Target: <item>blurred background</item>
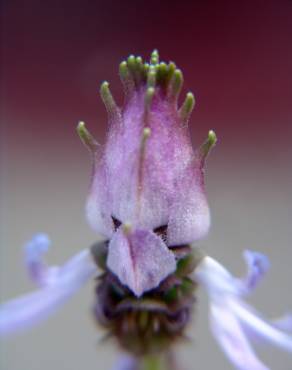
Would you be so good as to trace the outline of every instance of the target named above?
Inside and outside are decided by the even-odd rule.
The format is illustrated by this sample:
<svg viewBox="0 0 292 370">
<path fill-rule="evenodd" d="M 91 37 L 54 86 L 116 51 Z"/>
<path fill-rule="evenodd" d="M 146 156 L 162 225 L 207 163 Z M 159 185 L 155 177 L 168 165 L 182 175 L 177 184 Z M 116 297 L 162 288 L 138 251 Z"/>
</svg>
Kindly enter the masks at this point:
<svg viewBox="0 0 292 370">
<path fill-rule="evenodd" d="M 270 272 L 250 301 L 268 316 L 277 316 L 292 308 L 291 281 L 292 234 L 291 230 L 292 208 L 292 148 L 291 144 L 292 126 L 292 0 L 206 1 L 106 1 L 64 0 L 38 1 L 2 0 L 1 15 L 1 202 L 1 256 L 1 302 L 33 289 L 23 266 L 22 245 L 37 231 L 47 232 L 53 240 L 53 247 L 48 256 L 49 263 L 62 263 L 79 250 L 90 245 L 97 237 L 86 224 L 84 216 L 84 203 L 89 182 L 90 158 L 74 131 L 78 120 L 84 120 L 101 143 L 104 139 L 107 127 L 105 110 L 98 95 L 99 85 L 104 80 L 109 80 L 116 99 L 122 103 L 122 91 L 118 76 L 118 64 L 131 53 L 148 59 L 152 50 L 158 48 L 162 60 L 173 60 L 184 72 L 185 82 L 183 95 L 190 89 L 196 95 L 196 106 L 190 124 L 194 145 L 201 144 L 210 128 L 218 134 L 218 144 L 209 159 L 206 180 L 213 221 L 209 237 L 197 244 L 228 266 L 232 272 L 239 275 L 245 271 L 241 255 L 244 248 L 256 249 L 268 255 L 272 264 Z M 1 341 L 0 370 L 78 370 L 109 369 L 116 355 L 115 346 L 99 342 L 104 333 L 96 327 L 89 312 L 95 297 L 93 281 L 53 317 L 35 329 Z M 188 331 L 192 341 L 180 347 L 178 352 L 186 369 L 233 369 L 214 342 L 208 328 L 206 295 L 200 291 L 193 327 Z M 292 369 L 292 356 L 270 347 L 256 346 L 257 351 L 270 368 L 280 370 Z"/>
</svg>

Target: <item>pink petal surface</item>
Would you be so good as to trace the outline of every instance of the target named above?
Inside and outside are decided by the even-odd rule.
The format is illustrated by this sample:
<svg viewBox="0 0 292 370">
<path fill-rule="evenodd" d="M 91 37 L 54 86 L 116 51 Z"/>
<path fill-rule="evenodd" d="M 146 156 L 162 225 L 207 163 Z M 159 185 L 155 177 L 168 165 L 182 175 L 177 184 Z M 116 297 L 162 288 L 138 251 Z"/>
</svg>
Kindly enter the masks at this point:
<svg viewBox="0 0 292 370">
<path fill-rule="evenodd" d="M 112 238 L 109 245 L 109 251 L 107 265 L 112 272 L 117 275 L 120 281 L 131 289 L 136 296 L 140 296 L 145 292 L 150 290 L 158 286 L 162 280 L 175 271 L 176 267 L 176 262 L 173 254 L 159 237 L 150 231 L 141 229 L 133 230 L 126 234 L 122 229 L 119 229 Z"/>
</svg>

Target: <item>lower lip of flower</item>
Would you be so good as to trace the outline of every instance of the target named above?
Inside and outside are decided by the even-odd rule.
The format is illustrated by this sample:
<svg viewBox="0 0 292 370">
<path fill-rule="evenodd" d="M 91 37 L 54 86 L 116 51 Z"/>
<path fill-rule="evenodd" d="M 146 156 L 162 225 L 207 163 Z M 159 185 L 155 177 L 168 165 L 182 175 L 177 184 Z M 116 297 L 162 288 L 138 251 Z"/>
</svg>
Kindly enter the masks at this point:
<svg viewBox="0 0 292 370">
<path fill-rule="evenodd" d="M 121 284 L 117 277 L 107 269 L 105 263 L 107 255 L 107 242 L 102 242 L 94 245 L 91 250 L 96 262 L 105 271 L 98 279 L 96 289 L 96 300 L 93 311 L 96 320 L 107 332 L 109 337 L 115 337 L 122 348 L 136 356 L 148 355 L 167 350 L 176 342 L 184 337 L 185 329 L 189 323 L 194 306 L 197 285 L 190 277 L 201 258 L 201 253 L 193 250 L 189 245 L 179 246 L 172 249 L 176 257 L 177 263 L 176 271 L 161 282 L 159 286 L 138 298 L 125 286 Z"/>
</svg>

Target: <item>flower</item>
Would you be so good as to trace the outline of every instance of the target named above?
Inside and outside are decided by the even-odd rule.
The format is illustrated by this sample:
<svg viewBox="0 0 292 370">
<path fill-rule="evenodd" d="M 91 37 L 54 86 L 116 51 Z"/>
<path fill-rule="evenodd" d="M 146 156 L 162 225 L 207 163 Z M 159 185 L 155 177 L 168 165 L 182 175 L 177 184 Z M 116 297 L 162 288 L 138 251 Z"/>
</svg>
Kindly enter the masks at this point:
<svg viewBox="0 0 292 370">
<path fill-rule="evenodd" d="M 131 56 L 120 65 L 120 74 L 126 93 L 125 105 L 122 109 L 117 106 L 106 82 L 101 85 L 101 95 L 109 115 L 109 131 L 105 147 L 98 146 L 93 138 L 85 128 L 84 123 L 79 124 L 78 132 L 93 156 L 93 175 L 87 205 L 87 218 L 94 229 L 110 240 L 107 265 L 114 274 L 138 296 L 158 286 L 162 280 L 175 271 L 176 261 L 168 247 L 190 243 L 203 237 L 208 231 L 210 223 L 210 216 L 204 189 L 203 170 L 204 161 L 211 147 L 215 144 L 216 138 L 214 132 L 210 131 L 206 143 L 195 153 L 192 147 L 187 123 L 194 104 L 194 96 L 189 92 L 181 108 L 177 109 L 177 102 L 183 81 L 182 72 L 172 63 L 159 63 L 157 51 L 152 54 L 150 65 L 142 62 L 140 57 Z M 165 225 L 165 241 L 156 235 L 154 230 Z"/>
<path fill-rule="evenodd" d="M 206 289 L 208 293 L 210 301 L 210 322 L 212 331 L 216 339 L 228 358 L 234 365 L 237 369 L 246 370 L 263 370 L 267 368 L 255 355 L 249 343 L 248 338 L 256 337 L 273 344 L 285 350 L 292 352 L 292 337 L 286 331 L 292 331 L 292 316 L 287 316 L 280 319 L 268 322 L 264 319 L 253 309 L 242 301 L 244 297 L 251 293 L 266 271 L 269 264 L 267 258 L 262 254 L 250 251 L 245 251 L 244 256 L 248 265 L 248 273 L 246 279 L 240 280 L 235 278 L 220 264 L 210 257 L 205 257 L 195 272 L 195 277 Z"/>
<path fill-rule="evenodd" d="M 86 213 L 89 223 L 105 239 L 78 253 L 62 266 L 47 266 L 43 258 L 51 243 L 45 234 L 38 234 L 25 245 L 25 261 L 29 275 L 38 287 L 37 291 L 0 305 L 0 335 L 6 335 L 32 326 L 51 314 L 81 288 L 89 279 L 96 278 L 96 302 L 92 311 L 96 319 L 118 342 L 125 354 L 117 364 L 117 369 L 136 369 L 141 358 L 167 352 L 178 339 L 182 338 L 190 320 L 195 299 L 194 294 L 198 285 L 205 287 L 209 295 L 211 328 L 217 341 L 236 368 L 247 370 L 267 369 L 253 353 L 248 339 L 256 336 L 292 352 L 292 337 L 286 332 L 292 328 L 292 319 L 289 315 L 283 319 L 269 323 L 244 302 L 244 298 L 253 290 L 269 267 L 268 259 L 260 253 L 248 251 L 244 254 L 248 267 L 247 277 L 243 279 L 234 278 L 221 264 L 208 256 L 204 256 L 191 244 L 207 234 L 210 224 L 210 214 L 204 187 L 204 166 L 207 155 L 216 142 L 216 134 L 209 130 L 208 138 L 200 148 L 194 151 L 192 147 L 187 124 L 194 105 L 194 96 L 189 92 L 179 110 L 176 103 L 184 80 L 182 74 L 173 63 L 159 63 L 158 52 L 153 51 L 150 63 L 143 63 L 140 57 L 131 56 L 120 65 L 120 74 L 125 90 L 125 104 L 122 109 L 117 106 L 106 82 L 101 85 L 101 95 L 109 115 L 109 130 L 105 145 L 99 145 L 81 121 L 78 126 L 78 133 L 90 152 L 93 160 L 93 168 L 90 189 L 86 207 Z"/>
</svg>

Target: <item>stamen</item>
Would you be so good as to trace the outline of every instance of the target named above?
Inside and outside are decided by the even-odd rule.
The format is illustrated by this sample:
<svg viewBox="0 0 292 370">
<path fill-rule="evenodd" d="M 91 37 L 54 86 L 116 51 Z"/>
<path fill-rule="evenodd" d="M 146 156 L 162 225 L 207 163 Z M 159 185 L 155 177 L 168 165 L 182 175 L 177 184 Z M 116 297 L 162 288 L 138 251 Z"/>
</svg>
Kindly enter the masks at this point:
<svg viewBox="0 0 292 370">
<path fill-rule="evenodd" d="M 150 137 L 151 133 L 151 129 L 148 127 L 147 127 L 143 129 L 142 139 L 141 146 L 141 153 L 144 157 L 145 146 L 147 139 Z"/>
<path fill-rule="evenodd" d="M 210 130 L 208 134 L 208 136 L 206 140 L 201 146 L 198 150 L 198 155 L 199 159 L 202 163 L 202 165 L 203 165 L 210 151 L 215 145 L 217 141 L 217 137 L 214 131 L 212 130 Z"/>
<path fill-rule="evenodd" d="M 121 81 L 124 87 L 126 97 L 127 96 L 128 96 L 133 89 L 135 85 L 134 82 L 133 77 L 132 77 L 130 72 L 126 61 L 124 61 L 120 63 L 119 69 L 119 73 Z"/>
<path fill-rule="evenodd" d="M 153 99 L 155 92 L 155 88 L 153 87 L 148 87 L 145 94 L 145 102 L 144 100 L 145 106 L 145 113 L 148 114 L 150 110 Z"/>
<path fill-rule="evenodd" d="M 152 65 L 155 65 L 159 63 L 159 54 L 157 49 L 156 49 L 152 52 L 150 62 Z"/>
<path fill-rule="evenodd" d="M 174 72 L 169 84 L 168 97 L 176 102 L 180 93 L 183 83 L 183 76 L 182 72 L 178 69 L 177 68 Z"/>
<path fill-rule="evenodd" d="M 127 64 L 130 72 L 131 73 L 136 86 L 137 87 L 138 87 L 140 78 L 139 74 L 137 70 L 137 66 L 136 59 L 134 55 L 130 55 L 127 60 Z"/>
<path fill-rule="evenodd" d="M 143 73 L 143 61 L 141 57 L 139 56 L 137 57 L 136 58 L 136 69 L 138 81 L 139 85 L 142 81 Z"/>
<path fill-rule="evenodd" d="M 187 124 L 189 120 L 191 114 L 193 110 L 195 104 L 195 100 L 194 95 L 190 92 L 188 93 L 187 94 L 185 100 L 179 111 L 179 113 L 180 117 L 184 124 Z"/>
<path fill-rule="evenodd" d="M 156 70 L 155 68 L 151 66 L 150 69 L 150 70 L 147 77 L 147 86 L 148 88 L 151 87 L 155 88 L 156 82 Z"/>
<path fill-rule="evenodd" d="M 101 86 L 100 89 L 100 94 L 110 118 L 111 119 L 115 119 L 113 118 L 120 120 L 120 118 L 121 114 L 120 109 L 116 103 L 110 91 L 109 87 L 109 83 L 106 81 L 104 81 Z"/>
<path fill-rule="evenodd" d="M 168 67 L 165 62 L 161 62 L 160 64 L 156 66 L 157 74 L 157 81 L 163 85 L 165 85 L 167 79 L 168 73 Z"/>
<path fill-rule="evenodd" d="M 91 134 L 86 128 L 85 123 L 82 121 L 81 120 L 78 124 L 77 128 L 77 132 L 80 138 L 83 143 L 87 148 L 90 152 L 94 154 L 97 150 L 99 146 L 98 142 L 95 139 Z"/>
</svg>

